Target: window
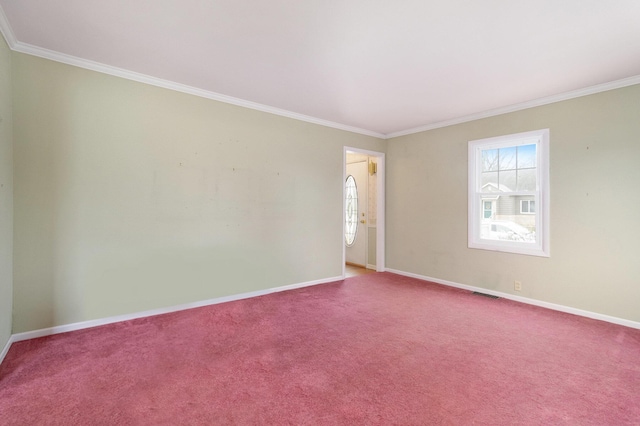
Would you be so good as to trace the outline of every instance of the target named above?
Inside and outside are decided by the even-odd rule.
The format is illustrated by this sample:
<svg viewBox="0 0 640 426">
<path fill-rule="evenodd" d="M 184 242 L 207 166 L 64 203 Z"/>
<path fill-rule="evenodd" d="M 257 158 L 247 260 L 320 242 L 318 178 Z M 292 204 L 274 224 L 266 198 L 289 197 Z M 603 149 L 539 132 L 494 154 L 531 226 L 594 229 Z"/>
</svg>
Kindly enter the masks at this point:
<svg viewBox="0 0 640 426">
<path fill-rule="evenodd" d="M 535 214 L 535 200 L 521 200 L 520 203 L 520 210 L 521 214 Z"/>
<path fill-rule="evenodd" d="M 545 129 L 530 132 L 473 141 L 469 141 L 468 247 L 473 248 L 508 252 L 549 257 L 549 171 L 548 164 L 549 142 L 549 130 Z"/>
<path fill-rule="evenodd" d="M 346 208 L 345 217 L 345 242 L 347 246 L 352 246 L 355 241 L 357 231 L 358 217 L 358 199 L 356 183 L 353 176 L 349 175 L 346 180 L 345 185 L 345 194 L 346 200 L 345 204 Z"/>
</svg>

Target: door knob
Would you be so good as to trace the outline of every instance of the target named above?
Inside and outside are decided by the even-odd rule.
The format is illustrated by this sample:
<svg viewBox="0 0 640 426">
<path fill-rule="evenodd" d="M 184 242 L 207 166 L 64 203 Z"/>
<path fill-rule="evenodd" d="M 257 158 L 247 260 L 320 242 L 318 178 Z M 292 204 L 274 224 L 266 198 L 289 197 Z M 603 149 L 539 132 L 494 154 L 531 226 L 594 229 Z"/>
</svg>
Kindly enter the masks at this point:
<svg viewBox="0 0 640 426">
<path fill-rule="evenodd" d="M 365 224 L 366 222 L 364 219 L 359 221 L 361 222 L 359 223 Z"/>
</svg>

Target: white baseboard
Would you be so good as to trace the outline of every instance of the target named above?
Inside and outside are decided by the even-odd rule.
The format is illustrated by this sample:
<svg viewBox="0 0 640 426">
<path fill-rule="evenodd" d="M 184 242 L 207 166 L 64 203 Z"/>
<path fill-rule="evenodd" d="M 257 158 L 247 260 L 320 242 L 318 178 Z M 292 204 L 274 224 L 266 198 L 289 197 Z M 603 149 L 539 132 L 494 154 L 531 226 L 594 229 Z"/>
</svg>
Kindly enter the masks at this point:
<svg viewBox="0 0 640 426">
<path fill-rule="evenodd" d="M 366 267 L 366 269 L 376 270 L 377 269 L 375 264 L 367 264 Z"/>
<path fill-rule="evenodd" d="M 422 280 L 448 286 L 467 290 L 480 292 L 527 304 L 576 315 L 629 327 L 631 328 L 640 329 L 640 322 L 638 322 L 579 309 L 566 306 L 538 300 L 487 289 L 435 278 L 389 268 L 386 268 L 385 271 L 392 273 Z"/>
<path fill-rule="evenodd" d="M 80 322 L 20 333 L 12 335 L 0 354 L 0 364 L 4 359 L 11 346 L 15 342 L 109 324 L 200 307 L 255 297 L 278 292 L 333 282 L 343 280 L 342 275 L 329 278 L 238 294 L 151 310 L 99 319 Z M 471 291 L 476 291 L 532 305 L 612 323 L 633 328 L 640 329 L 640 322 L 633 321 L 565 306 L 514 295 L 440 279 L 388 268 L 384 268 L 387 272 L 410 277 L 439 284 Z"/>
<path fill-rule="evenodd" d="M 4 359 L 8 352 L 11 345 L 15 340 L 13 335 L 11 335 L 5 346 L 0 354 L 0 364 L 2 363 Z"/>
<path fill-rule="evenodd" d="M 0 363 L 8 350 L 12 342 L 16 342 L 41 337 L 73 331 L 119 322 L 190 309 L 260 296 L 273 293 L 333 282 L 345 279 L 341 276 L 328 278 L 283 286 L 250 292 L 216 298 L 173 306 L 134 313 L 80 322 L 19 333 L 12 335 L 0 358 Z"/>
</svg>

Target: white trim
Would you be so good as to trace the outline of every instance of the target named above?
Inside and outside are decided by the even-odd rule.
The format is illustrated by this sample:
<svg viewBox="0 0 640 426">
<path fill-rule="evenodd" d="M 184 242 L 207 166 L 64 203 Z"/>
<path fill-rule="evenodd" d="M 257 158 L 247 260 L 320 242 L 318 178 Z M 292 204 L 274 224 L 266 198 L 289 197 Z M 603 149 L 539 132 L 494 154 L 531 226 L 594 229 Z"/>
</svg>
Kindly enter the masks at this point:
<svg viewBox="0 0 640 426">
<path fill-rule="evenodd" d="M 0 32 L 4 37 L 10 49 L 14 50 L 17 43 L 16 39 L 11 26 L 2 7 L 0 5 Z"/>
<path fill-rule="evenodd" d="M 345 242 L 346 224 L 346 187 L 345 183 L 346 181 L 347 151 L 346 147 L 343 147 L 342 172 L 341 187 L 342 185 L 342 206 L 341 215 L 342 231 L 341 235 L 342 255 L 342 262 L 341 266 L 342 270 L 342 277 L 346 279 L 346 246 Z"/>
<path fill-rule="evenodd" d="M 16 342 L 36 338 L 73 331 L 115 323 L 185 310 L 255 297 L 300 288 L 339 281 L 344 278 L 339 276 L 329 278 L 288 285 L 267 289 L 233 295 L 167 307 L 134 313 L 80 322 L 52 327 L 14 334 L 9 342 Z"/>
<path fill-rule="evenodd" d="M 386 134 L 334 122 L 228 96 L 130 71 L 46 49 L 17 41 L 2 7 L 0 5 L 0 30 L 11 49 L 15 51 L 119 77 L 222 102 L 257 110 L 328 127 L 383 139 L 389 139 L 495 116 L 553 103 L 634 85 L 640 83 L 640 75 L 633 76 L 584 88 L 481 112 Z"/>
<path fill-rule="evenodd" d="M 138 82 L 221 102 L 277 115 L 323 126 L 384 139 L 385 135 L 380 133 L 356 127 L 330 121 L 250 101 L 245 100 L 163 79 L 84 59 L 18 41 L 10 48 L 18 52 L 102 73 Z"/>
<path fill-rule="evenodd" d="M 1 6 L 0 9 L 0 29 L 11 50 L 22 53 L 85 69 L 134 81 L 229 104 L 260 111 L 297 120 L 349 132 L 385 139 L 385 135 L 381 133 L 314 117 L 230 96 L 143 74 L 62 53 L 17 41 Z"/>
<path fill-rule="evenodd" d="M 16 341 L 14 337 L 14 335 L 11 335 L 5 346 L 0 354 L 0 364 L 2 363 L 8 352 L 13 342 Z"/>
<path fill-rule="evenodd" d="M 500 115 L 536 107 L 580 97 L 585 96 L 638 84 L 640 84 L 640 74 L 626 78 L 554 95 L 485 111 L 460 117 L 434 123 L 409 129 L 386 134 L 384 139 L 390 139 L 398 137 L 450 126 L 481 119 Z"/>
<path fill-rule="evenodd" d="M 637 322 L 625 319 L 566 306 L 543 301 L 510 294 L 497 291 L 454 282 L 389 268 L 385 271 L 392 273 L 434 283 L 466 290 L 480 292 L 531 305 L 580 316 L 607 322 L 632 328 L 640 329 L 640 322 Z"/>
<path fill-rule="evenodd" d="M 378 237 L 377 232 L 377 225 L 373 225 L 367 224 L 367 234 L 369 234 L 369 230 L 372 229 L 376 229 L 376 241 Z M 376 265 L 375 264 L 367 263 L 366 265 L 366 269 L 376 270 L 377 271 Z M 376 259 L 377 257 L 377 246 L 376 248 Z M 377 245 L 377 240 L 376 243 Z"/>
<path fill-rule="evenodd" d="M 283 286 L 274 288 L 228 296 L 152 310 L 100 319 L 81 322 L 15 334 L 11 336 L 0 354 L 0 365 L 3 361 L 11 346 L 15 342 L 89 328 L 130 320 L 222 303 L 250 298 L 283 291 L 339 281 L 345 277 L 333 277 L 324 279 Z M 633 321 L 565 306 L 509 294 L 454 282 L 389 268 L 385 268 L 384 271 L 425 281 L 471 291 L 476 291 L 523 303 L 594 319 L 633 328 L 640 329 L 640 322 Z"/>
<path fill-rule="evenodd" d="M 385 216 L 386 208 L 386 158 L 384 153 L 377 157 L 378 161 L 377 168 L 378 178 L 376 183 L 377 189 L 376 236 L 376 272 L 382 272 L 385 270 L 386 254 L 386 242 L 385 238 L 386 220 Z"/>
</svg>

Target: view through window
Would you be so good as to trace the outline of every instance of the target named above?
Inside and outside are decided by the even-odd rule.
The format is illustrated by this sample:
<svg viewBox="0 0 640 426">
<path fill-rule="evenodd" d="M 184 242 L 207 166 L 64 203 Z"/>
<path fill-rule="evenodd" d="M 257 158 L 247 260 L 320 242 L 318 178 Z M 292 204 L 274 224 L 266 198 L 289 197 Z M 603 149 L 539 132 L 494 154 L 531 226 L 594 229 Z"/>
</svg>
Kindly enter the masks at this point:
<svg viewBox="0 0 640 426">
<path fill-rule="evenodd" d="M 548 237 L 546 233 L 548 226 L 548 130 L 530 132 L 469 142 L 469 247 L 548 256 Z M 546 210 L 538 212 L 536 207 L 541 205 L 546 206 Z"/>
</svg>

